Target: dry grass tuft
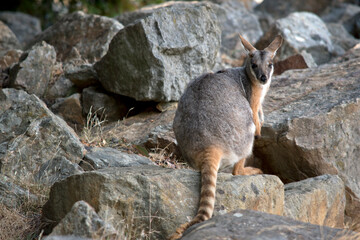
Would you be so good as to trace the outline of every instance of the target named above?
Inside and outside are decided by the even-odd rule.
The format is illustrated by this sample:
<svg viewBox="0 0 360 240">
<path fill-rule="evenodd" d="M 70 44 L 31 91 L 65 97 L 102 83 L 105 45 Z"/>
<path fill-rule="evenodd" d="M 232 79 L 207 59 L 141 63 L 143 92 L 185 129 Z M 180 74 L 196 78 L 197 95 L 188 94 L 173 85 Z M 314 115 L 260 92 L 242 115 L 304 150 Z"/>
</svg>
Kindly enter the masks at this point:
<svg viewBox="0 0 360 240">
<path fill-rule="evenodd" d="M 103 132 L 103 127 L 106 121 L 106 117 L 104 113 L 106 109 L 99 109 L 95 111 L 93 111 L 92 107 L 91 107 L 88 114 L 86 119 L 86 123 L 80 135 L 80 138 L 83 144 L 90 146 L 96 146 L 103 147 L 107 144 L 106 143 Z"/>
<path fill-rule="evenodd" d="M 149 153 L 149 159 L 158 165 L 166 168 L 179 169 L 186 169 L 190 168 L 188 164 L 181 159 L 178 158 L 174 153 L 167 151 L 167 150 L 166 146 L 165 148 L 153 148 Z"/>
<path fill-rule="evenodd" d="M 29 219 L 25 216 L 21 214 L 18 210 L 14 210 L 6 208 L 4 205 L 0 204 L 0 239 L 24 239 L 24 233 L 25 233 L 27 229 L 29 229 L 31 225 Z"/>
</svg>

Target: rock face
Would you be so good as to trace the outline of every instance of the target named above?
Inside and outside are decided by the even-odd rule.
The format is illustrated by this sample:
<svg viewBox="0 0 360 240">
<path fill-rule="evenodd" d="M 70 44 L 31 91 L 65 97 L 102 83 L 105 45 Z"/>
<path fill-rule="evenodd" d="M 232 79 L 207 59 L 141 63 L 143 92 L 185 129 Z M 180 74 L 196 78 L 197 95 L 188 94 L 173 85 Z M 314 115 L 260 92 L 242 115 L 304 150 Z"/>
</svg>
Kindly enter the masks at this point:
<svg viewBox="0 0 360 240">
<path fill-rule="evenodd" d="M 277 20 L 254 47 L 261 49 L 269 45 L 268 44 L 273 40 L 276 35 L 281 34 L 284 39 L 284 43 L 277 53 L 277 57 L 282 60 L 295 54 L 300 53 L 305 50 L 307 53 L 311 54 L 317 64 L 322 64 L 328 62 L 330 59 L 334 48 L 331 41 L 331 35 L 328 30 L 325 23 L 320 18 L 314 14 L 305 12 L 295 12 L 284 18 Z"/>
<path fill-rule="evenodd" d="M 94 147 L 89 149 L 83 160 L 92 166 L 92 170 L 103 169 L 103 168 L 126 167 L 131 167 L 145 165 L 155 165 L 148 158 L 144 157 L 134 154 L 130 154 L 122 152 L 112 148 L 104 148 Z"/>
<path fill-rule="evenodd" d="M 342 228 L 344 227 L 345 197 L 345 188 L 341 179 L 335 175 L 322 175 L 322 176 L 311 178 L 297 182 L 291 183 L 285 185 L 285 198 L 284 215 L 293 219 L 314 224 L 327 226 L 331 227 Z"/>
<path fill-rule="evenodd" d="M 345 3 L 338 3 L 333 6 L 327 8 L 325 11 L 321 16 L 321 17 L 325 22 L 330 23 L 343 23 L 345 22 L 355 15 L 360 12 L 360 6 L 358 6 L 354 4 L 347 3 L 343 2 Z"/>
<path fill-rule="evenodd" d="M 20 58 L 20 62 L 11 68 L 9 77 L 10 83 L 10 87 L 24 90 L 31 94 L 36 94 L 39 98 L 43 96 L 47 88 L 49 82 L 51 78 L 54 65 L 56 61 L 56 53 L 54 47 L 44 42 L 35 45 L 26 53 Z"/>
<path fill-rule="evenodd" d="M 47 101 L 55 101 L 55 99 L 60 98 L 64 98 L 70 95 L 71 95 L 72 92 L 74 92 L 75 88 L 74 84 L 68 79 L 63 75 L 62 75 L 55 81 L 56 82 L 50 85 L 52 86 L 48 86 L 48 89 L 45 94 L 44 97 Z"/>
<path fill-rule="evenodd" d="M 344 23 L 345 28 L 355 37 L 358 38 L 360 38 L 360 12 L 358 13 L 349 19 Z"/>
<path fill-rule="evenodd" d="M 334 46 L 334 50 L 335 50 L 337 55 L 342 55 L 348 50 L 355 46 L 356 44 L 360 43 L 360 40 L 356 39 L 351 35 L 349 33 L 342 24 L 336 23 L 328 23 L 326 24 L 328 29 L 331 34 L 331 39 Z"/>
<path fill-rule="evenodd" d="M 312 239 L 316 240 L 327 239 L 356 239 L 360 236 L 357 233 L 349 231 L 304 223 L 290 219 L 290 218 L 247 210 L 236 210 L 236 211 L 223 215 L 214 217 L 208 221 L 195 225 L 187 230 L 181 240 L 199 240 L 197 239 L 211 240 L 230 239 L 245 240 L 250 239 L 259 240 L 263 239 L 272 240 L 285 239 L 283 240 L 298 239 L 304 239 L 308 240 Z"/>
<path fill-rule="evenodd" d="M 188 82 L 193 78 L 212 69 L 220 46 L 220 29 L 217 23 L 217 19 L 210 3 L 197 3 L 184 7 L 174 5 L 169 8 L 164 8 L 160 11 L 156 11 L 146 18 L 126 27 L 117 34 L 111 42 L 108 53 L 95 65 L 101 84 L 108 91 L 133 98 L 140 101 L 174 101 L 179 99 Z"/>
<path fill-rule="evenodd" d="M 28 46 L 30 46 L 37 42 L 44 41 L 54 46 L 56 50 L 58 60 L 63 61 L 67 61 L 73 58 L 79 58 L 86 59 L 90 64 L 98 60 L 107 52 L 109 44 L 112 38 L 123 26 L 115 20 L 106 17 L 95 15 L 86 14 L 82 12 L 75 12 L 65 16 L 53 25 L 45 30 L 36 37 Z"/>
<path fill-rule="evenodd" d="M 219 22 L 219 26 L 221 30 L 221 51 L 233 57 L 239 57 L 240 55 L 245 53 L 241 45 L 238 33 L 242 34 L 249 42 L 257 42 L 263 33 L 257 18 L 254 14 L 249 12 L 241 1 L 230 0 L 228 1 L 210 1 L 217 4 L 212 5 Z M 132 12 L 126 12 L 116 17 L 117 20 L 125 25 L 128 25 L 135 22 L 150 16 L 154 12 L 164 8 L 179 7 L 188 7 L 194 4 L 184 1 L 171 1 L 161 4 L 142 8 Z"/>
<path fill-rule="evenodd" d="M 278 175 L 285 182 L 297 181 L 324 174 L 338 174 L 347 186 L 355 195 L 360 196 L 360 165 L 357 160 L 360 153 L 360 133 L 357 120 L 360 119 L 360 100 L 359 96 L 360 84 L 358 77 L 360 72 L 360 49 L 355 49 L 350 54 L 339 60 L 338 64 L 330 64 L 321 66 L 315 69 L 296 70 L 288 71 L 273 79 L 272 86 L 264 102 L 265 118 L 265 123 L 262 128 L 262 137 L 255 144 L 254 153 L 263 161 L 263 167 L 270 173 Z M 347 210 L 351 205 L 346 205 Z"/>
<path fill-rule="evenodd" d="M 100 87 L 90 87 L 83 89 L 82 94 L 83 114 L 87 116 L 90 114 L 96 114 L 100 120 L 106 117 L 107 120 L 112 121 L 122 120 L 128 112 L 128 108 L 124 102 L 117 96 L 113 96 L 105 91 Z"/>
<path fill-rule="evenodd" d="M 0 93 L 0 160 L 2 165 L 1 172 L 6 175 L 16 179 L 22 179 L 22 181 L 33 181 L 35 176 L 43 164 L 56 157 L 64 157 L 74 163 L 83 157 L 85 151 L 77 136 L 71 128 L 61 119 L 52 113 L 40 99 L 34 95 L 28 95 L 26 92 L 13 89 L 2 89 Z"/>
<path fill-rule="evenodd" d="M 77 93 L 65 98 L 58 98 L 55 103 L 51 106 L 51 110 L 56 114 L 62 117 L 68 124 L 70 126 L 75 130 L 76 130 L 80 131 L 84 125 L 85 124 L 85 120 L 82 114 L 81 98 L 81 94 Z"/>
<path fill-rule="evenodd" d="M 147 229 L 149 221 L 153 221 L 151 225 L 154 232 L 152 236 L 156 239 L 164 239 L 170 234 L 181 224 L 196 214 L 199 199 L 200 179 L 200 174 L 191 170 L 175 170 L 149 166 L 147 167 L 119 168 L 105 169 L 72 176 L 61 182 L 55 183 L 51 189 L 50 198 L 43 208 L 44 217 L 58 222 L 62 219 L 76 201 L 83 200 L 89 203 L 101 217 L 107 216 L 111 223 L 118 223 L 129 218 L 137 221 L 137 226 L 145 226 L 141 229 Z M 225 173 L 219 175 L 216 194 L 215 215 L 226 213 L 239 208 L 252 209 L 281 215 L 283 211 L 283 185 L 277 177 L 268 175 L 246 176 L 233 176 Z"/>
<path fill-rule="evenodd" d="M 0 21 L 4 22 L 14 33 L 21 44 L 23 46 L 24 46 L 29 42 L 38 34 L 41 32 L 41 27 L 40 20 L 34 17 L 24 13 L 18 12 L 0 12 Z"/>
<path fill-rule="evenodd" d="M 99 81 L 95 70 L 93 69 L 93 65 L 91 64 L 85 64 L 77 66 L 76 65 L 68 64 L 65 68 L 65 77 L 72 81 L 76 86 L 82 89 L 88 87 L 92 85 L 96 85 Z"/>
<path fill-rule="evenodd" d="M 9 50 L 16 49 L 20 49 L 20 44 L 14 33 L 10 30 L 8 26 L 6 25 L 1 21 L 0 22 L 0 57 L 1 57 Z"/>
<path fill-rule="evenodd" d="M 12 183 L 11 179 L 10 179 L 3 175 L 0 175 L 0 204 L 6 206 L 6 207 L 11 209 L 12 208 L 19 209 L 25 203 L 23 202 L 32 201 L 36 202 L 37 198 L 37 197 L 29 192 L 29 190 L 26 190 L 20 187 L 13 183 Z"/>
<path fill-rule="evenodd" d="M 243 48 L 238 34 L 240 34 L 251 43 L 257 42 L 263 34 L 259 21 L 255 14 L 249 12 L 244 6 L 241 2 L 234 0 L 224 1 L 216 8 L 216 12 L 219 22 L 220 27 L 222 32 L 221 39 L 221 48 L 222 52 L 232 57 L 238 58 L 242 55 L 247 54 Z"/>
<path fill-rule="evenodd" d="M 52 159 L 49 160 L 42 165 L 39 170 L 35 176 L 36 181 L 42 183 L 46 184 L 51 185 L 56 182 L 66 178 L 66 177 L 83 172 L 83 170 L 78 164 L 74 163 L 62 156 L 60 157 L 56 157 Z"/>
<path fill-rule="evenodd" d="M 53 230 L 49 236 L 56 236 L 71 235 L 77 237 L 89 238 L 94 239 L 106 238 L 116 237 L 116 231 L 113 226 L 108 223 L 106 223 L 99 217 L 95 211 L 90 205 L 83 201 L 77 201 L 73 206 L 70 211 L 60 222 Z"/>
</svg>

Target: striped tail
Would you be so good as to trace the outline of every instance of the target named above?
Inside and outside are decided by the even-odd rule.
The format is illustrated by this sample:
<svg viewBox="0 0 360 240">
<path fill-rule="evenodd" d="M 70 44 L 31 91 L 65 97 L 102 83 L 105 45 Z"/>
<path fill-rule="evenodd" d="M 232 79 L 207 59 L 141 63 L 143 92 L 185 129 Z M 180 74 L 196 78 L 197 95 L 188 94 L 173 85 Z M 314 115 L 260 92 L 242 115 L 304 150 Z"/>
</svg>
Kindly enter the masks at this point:
<svg viewBox="0 0 360 240">
<path fill-rule="evenodd" d="M 197 160 L 200 164 L 201 168 L 201 191 L 199 207 L 197 214 L 192 221 L 182 224 L 176 231 L 168 240 L 172 240 L 179 239 L 182 235 L 185 230 L 191 226 L 209 219 L 212 215 L 214 210 L 217 175 L 221 158 L 223 154 L 221 148 L 211 147 L 197 155 Z"/>
</svg>

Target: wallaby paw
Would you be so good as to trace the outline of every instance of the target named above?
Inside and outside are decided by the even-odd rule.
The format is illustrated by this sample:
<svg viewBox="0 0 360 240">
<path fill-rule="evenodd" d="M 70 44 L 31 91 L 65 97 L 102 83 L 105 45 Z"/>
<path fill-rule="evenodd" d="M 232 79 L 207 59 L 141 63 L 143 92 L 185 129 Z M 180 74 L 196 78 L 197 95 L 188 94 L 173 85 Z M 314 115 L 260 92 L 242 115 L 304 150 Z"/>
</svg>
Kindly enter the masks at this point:
<svg viewBox="0 0 360 240">
<path fill-rule="evenodd" d="M 244 174 L 242 175 L 250 175 L 263 174 L 262 170 L 257 168 L 251 167 L 245 167 L 243 172 Z"/>
<path fill-rule="evenodd" d="M 261 135 L 255 135 L 254 137 L 256 140 L 261 138 Z"/>
</svg>

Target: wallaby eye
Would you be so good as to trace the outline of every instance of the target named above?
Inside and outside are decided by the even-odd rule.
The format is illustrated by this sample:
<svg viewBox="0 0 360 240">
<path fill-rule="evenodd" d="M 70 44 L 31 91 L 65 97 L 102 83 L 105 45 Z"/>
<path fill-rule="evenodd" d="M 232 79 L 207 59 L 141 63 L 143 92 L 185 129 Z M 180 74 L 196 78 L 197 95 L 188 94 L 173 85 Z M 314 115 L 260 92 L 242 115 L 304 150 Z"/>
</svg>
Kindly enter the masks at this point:
<svg viewBox="0 0 360 240">
<path fill-rule="evenodd" d="M 252 67 L 253 69 L 257 68 L 257 64 L 253 63 L 252 62 Z"/>
<path fill-rule="evenodd" d="M 273 64 L 271 63 L 267 66 L 270 68 L 274 67 L 273 66 Z"/>
</svg>

